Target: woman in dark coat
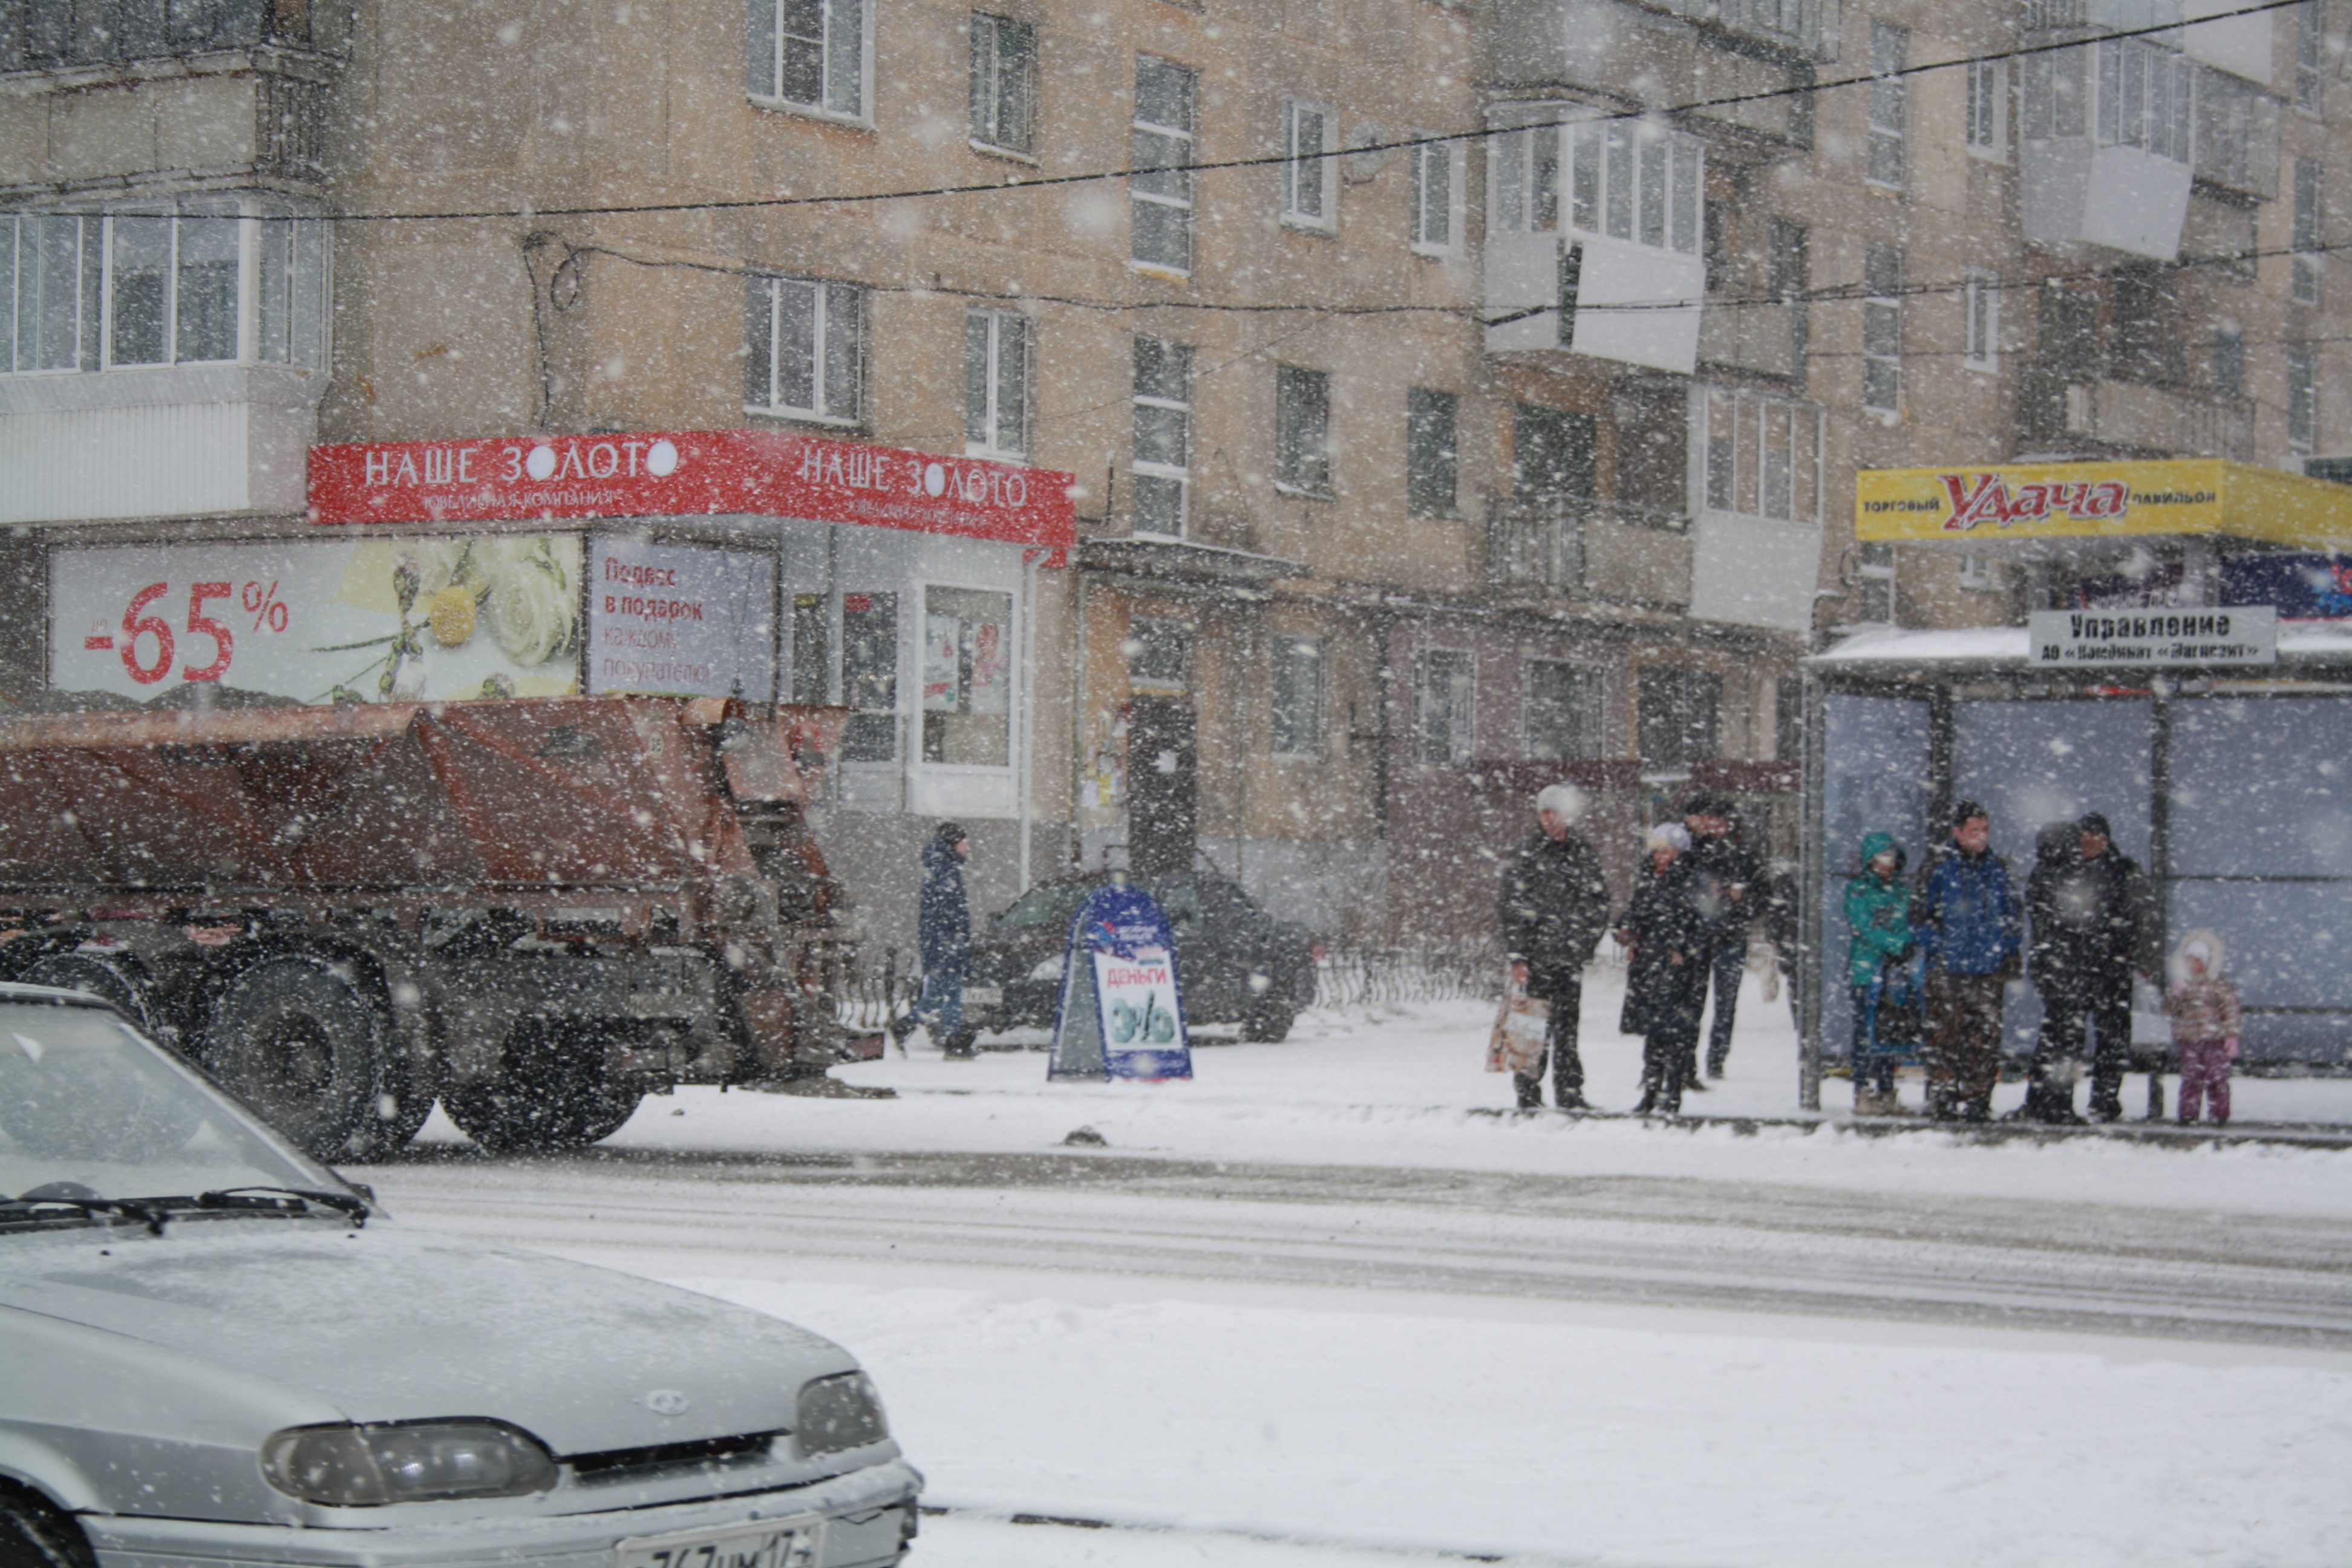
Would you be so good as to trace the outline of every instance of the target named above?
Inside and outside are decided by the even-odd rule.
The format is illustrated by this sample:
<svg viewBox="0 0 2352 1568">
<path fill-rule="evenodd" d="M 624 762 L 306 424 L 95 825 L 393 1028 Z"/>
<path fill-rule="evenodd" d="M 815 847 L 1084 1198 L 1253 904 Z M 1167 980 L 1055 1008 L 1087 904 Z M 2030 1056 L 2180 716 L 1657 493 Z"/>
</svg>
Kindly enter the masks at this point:
<svg viewBox="0 0 2352 1568">
<path fill-rule="evenodd" d="M 1642 1096 L 1636 1112 L 1678 1115 L 1684 1087 L 1693 1069 L 1706 992 L 1712 918 L 1703 907 L 1702 888 L 1689 856 L 1690 838 L 1682 825 L 1668 823 L 1650 828 L 1646 840 L 1650 860 L 1619 923 L 1618 936 L 1631 954 L 1621 1031 L 1644 1037 Z"/>
</svg>

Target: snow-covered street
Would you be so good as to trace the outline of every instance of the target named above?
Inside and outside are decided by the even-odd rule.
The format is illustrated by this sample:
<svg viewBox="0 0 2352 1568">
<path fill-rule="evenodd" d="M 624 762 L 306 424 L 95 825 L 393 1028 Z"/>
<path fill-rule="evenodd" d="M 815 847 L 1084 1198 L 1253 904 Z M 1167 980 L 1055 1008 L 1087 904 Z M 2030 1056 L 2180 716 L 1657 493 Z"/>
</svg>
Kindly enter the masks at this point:
<svg viewBox="0 0 2352 1568">
<path fill-rule="evenodd" d="M 879 1378 L 903 1444 L 930 1478 L 922 1560 L 992 1568 L 1355 1567 L 1464 1556 L 1574 1564 L 2337 1563 L 2351 1556 L 2352 1152 L 2266 1144 L 2172 1147 L 2096 1138 L 1979 1143 L 1936 1131 L 1865 1138 L 1834 1126 L 1698 1127 L 1497 1114 L 1508 1084 L 1479 1071 L 1485 1009 L 1438 1005 L 1308 1016 L 1282 1046 L 1202 1045 L 1190 1084 L 1051 1084 L 1028 1049 L 949 1063 L 923 1046 L 838 1076 L 898 1091 L 891 1100 L 686 1091 L 647 1104 L 605 1148 L 542 1164 L 478 1160 L 436 1120 L 410 1162 L 360 1172 L 407 1221 L 525 1244 L 682 1283 L 806 1323 L 851 1345 Z M 1729 1075 L 1696 1109 L 1785 1119 L 1795 1103 L 1794 1035 L 1750 985 Z M 2352 1122 L 2352 1085 L 2322 1079 L 2242 1082 L 2240 1121 Z M 1591 1091 L 1604 1107 L 1631 1101 L 1634 1046 L 1612 1029 L 1616 996 L 1601 969 L 1585 1006 Z M 1104 1144 L 1064 1144 L 1083 1125 Z"/>
</svg>

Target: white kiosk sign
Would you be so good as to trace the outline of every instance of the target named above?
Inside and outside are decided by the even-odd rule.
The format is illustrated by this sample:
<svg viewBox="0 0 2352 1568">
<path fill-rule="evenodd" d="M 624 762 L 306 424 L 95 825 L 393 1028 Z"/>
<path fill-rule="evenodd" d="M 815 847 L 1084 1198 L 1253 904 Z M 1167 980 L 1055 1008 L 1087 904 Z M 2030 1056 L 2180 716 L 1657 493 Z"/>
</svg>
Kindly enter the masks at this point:
<svg viewBox="0 0 2352 1568">
<path fill-rule="evenodd" d="M 2037 611 L 2029 615 L 2030 664 L 2038 667 L 2216 665 L 2271 665 L 2277 658 L 2276 611 L 2271 605 L 2115 611 Z"/>
</svg>

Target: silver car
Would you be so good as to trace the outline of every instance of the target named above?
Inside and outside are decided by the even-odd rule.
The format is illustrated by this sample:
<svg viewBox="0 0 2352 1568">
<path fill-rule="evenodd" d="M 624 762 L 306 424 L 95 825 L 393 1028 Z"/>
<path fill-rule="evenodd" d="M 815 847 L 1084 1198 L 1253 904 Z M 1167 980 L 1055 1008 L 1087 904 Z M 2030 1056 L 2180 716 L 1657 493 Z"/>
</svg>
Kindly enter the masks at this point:
<svg viewBox="0 0 2352 1568">
<path fill-rule="evenodd" d="M 565 1568 L 853 1568 L 898 1563 L 915 1531 L 920 1476 L 901 1458 L 872 1385 L 848 1352 L 803 1329 L 709 1299 L 582 1265 L 407 1229 L 100 1004 L 68 993 L 0 984 L 0 1568 L 320 1565 L 563 1564 Z"/>
</svg>

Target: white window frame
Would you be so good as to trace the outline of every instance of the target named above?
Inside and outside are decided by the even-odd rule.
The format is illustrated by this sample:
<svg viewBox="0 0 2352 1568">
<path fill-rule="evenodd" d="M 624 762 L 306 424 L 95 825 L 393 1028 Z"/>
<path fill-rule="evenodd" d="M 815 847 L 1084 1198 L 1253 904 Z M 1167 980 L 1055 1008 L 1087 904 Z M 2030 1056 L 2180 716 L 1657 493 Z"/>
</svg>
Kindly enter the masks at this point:
<svg viewBox="0 0 2352 1568">
<path fill-rule="evenodd" d="M 1607 683 L 1605 668 L 1584 661 L 1547 657 L 1529 657 L 1523 666 L 1522 752 L 1529 761 L 1581 761 L 1601 760 L 1606 756 Z M 1557 666 L 1577 671 L 1580 679 L 1591 681 L 1591 711 L 1588 714 L 1592 731 L 1586 752 L 1574 757 L 1538 752 L 1535 731 L 1536 672 L 1538 666 Z"/>
<path fill-rule="evenodd" d="M 1325 752 L 1326 675 L 1322 638 L 1276 632 L 1269 659 L 1269 754 L 1282 758 L 1319 758 Z M 1297 697 L 1297 689 L 1285 684 L 1301 669 L 1307 670 L 1305 734 L 1297 733 L 1300 721 L 1296 716 L 1287 725 L 1282 717 L 1286 697 Z"/>
<path fill-rule="evenodd" d="M 1957 574 L 1958 584 L 1962 588 L 1976 592 L 1990 592 L 1999 586 L 1990 558 L 1982 554 L 1968 553 L 1958 557 Z"/>
<path fill-rule="evenodd" d="M 2000 287 L 1997 274 L 1969 268 L 1964 275 L 1962 293 L 1963 315 L 1963 365 L 1971 370 L 1998 372 L 2000 357 L 1999 326 Z"/>
<path fill-rule="evenodd" d="M 1903 300 L 1900 293 L 1871 292 L 1863 300 L 1863 384 L 1861 404 L 1866 413 L 1889 421 L 1899 418 L 1902 408 L 1902 377 Z M 1873 370 L 1879 369 L 1891 379 L 1891 392 L 1885 401 L 1873 397 Z M 1899 291 L 1902 254 L 1898 247 L 1869 246 L 1868 252 L 1892 251 L 1897 271 L 1896 286 Z M 1864 288 L 1875 288 L 1876 280 L 1869 279 L 1866 262 Z"/>
<path fill-rule="evenodd" d="M 1191 346 L 1139 334 L 1138 343 L 1149 341 L 1181 353 L 1184 371 L 1182 399 L 1145 392 L 1139 383 L 1132 386 L 1131 397 L 1139 426 L 1144 410 L 1154 411 L 1170 416 L 1183 445 L 1184 463 L 1173 464 L 1141 458 L 1139 441 L 1131 449 L 1131 474 L 1137 478 L 1170 482 L 1176 487 L 1177 513 L 1173 531 L 1135 527 L 1134 531 L 1154 537 L 1184 538 L 1189 527 L 1191 426 L 1193 412 L 1191 362 L 1193 351 Z M 1139 521 L 1140 508 L 1134 508 L 1133 516 Z"/>
<path fill-rule="evenodd" d="M 1512 207 L 1510 188 L 1498 189 L 1505 210 L 1521 213 L 1520 228 L 1555 229 L 1693 257 L 1705 254 L 1705 150 L 1697 139 L 1646 122 L 1613 119 L 1533 128 L 1501 140 L 1521 147 L 1519 157 L 1498 159 L 1497 181 L 1523 181 Z"/>
<path fill-rule="evenodd" d="M 1130 128 L 1130 166 L 1140 170 L 1148 165 L 1146 138 L 1166 141 L 1182 162 L 1151 163 L 1150 174 L 1130 177 L 1130 268 L 1184 279 L 1191 276 L 1197 213 L 1192 166 L 1197 161 L 1200 73 L 1192 68 L 1155 56 L 1138 54 L 1136 89 Z M 1191 123 L 1180 126 L 1145 120 L 1140 81 L 1146 61 L 1183 74 L 1189 84 L 1187 112 Z M 1162 258 L 1147 258 L 1137 254 L 1141 226 L 1134 222 L 1145 206 L 1162 208 L 1179 215 L 1175 226 L 1183 241 L 1184 258 L 1181 263 Z M 1147 190 L 1145 181 L 1165 182 L 1172 190 Z"/>
<path fill-rule="evenodd" d="M 2098 144 L 2137 147 L 2154 156 L 2187 165 L 2192 161 L 2194 134 L 2194 63 L 2179 52 L 2137 38 L 2109 38 L 2098 43 L 2095 58 L 2096 109 L 2092 126 Z"/>
<path fill-rule="evenodd" d="M 190 201 L 125 209 L 20 209 L 0 212 L 0 376 L 54 375 L 204 366 L 281 364 L 311 369 L 330 363 L 328 292 L 331 267 L 329 226 L 300 213 L 234 198 Z M 181 246 L 187 224 L 234 222 L 235 344 L 226 356 L 182 358 L 180 291 L 184 280 Z M 164 278 L 163 354 L 159 359 L 122 362 L 116 353 L 117 223 L 125 218 L 168 222 Z M 76 224 L 71 314 L 72 363 L 17 365 L 27 312 L 22 289 L 34 274 L 25 266 L 37 229 L 59 223 Z M 278 268 L 277 291 L 265 287 L 272 268 Z"/>
<path fill-rule="evenodd" d="M 2319 305 L 2323 266 L 2324 171 L 2318 161 L 2298 157 L 2292 160 L 2293 198 L 2292 228 L 2292 297 L 2297 303 Z"/>
<path fill-rule="evenodd" d="M 1860 542 L 1856 546 L 1853 605 L 1853 617 L 1858 622 L 1892 625 L 1895 619 L 1896 594 L 1896 559 L 1893 544 L 1881 542 Z M 1884 614 L 1876 613 L 1883 605 Z"/>
<path fill-rule="evenodd" d="M 1899 74 L 1907 65 L 1909 29 L 1875 19 L 1871 25 L 1870 44 L 1873 78 L 1869 86 L 1864 172 L 1867 184 L 1887 189 L 1903 189 L 1907 180 L 1907 78 Z"/>
<path fill-rule="evenodd" d="M 1333 377 L 1330 372 L 1312 367 L 1280 364 L 1276 365 L 1275 471 L 1276 490 L 1281 494 L 1327 500 L 1336 496 L 1332 442 Z M 1310 384 L 1320 387 L 1319 409 L 1307 407 L 1291 395 L 1292 387 L 1303 388 Z M 1306 418 L 1309 414 L 1319 415 L 1319 426 L 1311 442 L 1303 439 L 1309 432 L 1293 420 Z M 1286 473 L 1286 458 L 1295 453 L 1298 466 Z"/>
<path fill-rule="evenodd" d="M 2296 10 L 2293 101 L 2299 111 L 2315 118 L 2321 117 L 2323 106 L 2325 48 L 2318 0 L 2308 0 Z"/>
<path fill-rule="evenodd" d="M 1280 218 L 1286 226 L 1328 234 L 1337 231 L 1338 216 L 1337 140 L 1337 115 L 1328 106 L 1307 100 L 1286 97 L 1282 100 Z"/>
<path fill-rule="evenodd" d="M 1036 98 L 1037 30 L 1033 25 L 977 10 L 971 14 L 971 73 L 969 95 L 969 133 L 971 145 L 977 150 L 1034 162 Z M 1008 92 L 1007 70 L 1018 77 Z M 1007 42 L 1018 45 L 1008 58 Z"/>
<path fill-rule="evenodd" d="M 1410 148 L 1409 244 L 1415 255 L 1444 257 L 1459 253 L 1464 215 L 1460 143 L 1451 140 L 1423 141 Z M 1436 137 L 1438 132 L 1417 131 L 1412 133 L 1416 138 Z"/>
<path fill-rule="evenodd" d="M 1464 766 L 1475 760 L 1476 656 L 1470 650 L 1448 647 L 1423 647 L 1416 656 L 1414 666 L 1414 703 L 1412 739 L 1413 761 L 1430 765 Z M 1446 710 L 1448 723 L 1443 756 L 1432 755 L 1436 739 L 1432 733 L 1433 684 L 1442 668 L 1448 685 Z"/>
<path fill-rule="evenodd" d="M 873 99 L 872 34 L 877 0 L 747 0 L 747 93 L 757 103 L 798 114 L 862 125 L 871 124 L 869 107 Z M 788 96 L 784 80 L 785 9 L 795 5 L 814 8 L 819 19 L 817 36 L 795 35 L 799 42 L 814 42 L 818 52 L 818 86 L 814 99 Z M 851 50 L 856 58 L 845 61 L 839 57 Z"/>
<path fill-rule="evenodd" d="M 2317 450 L 2318 414 L 2317 403 L 2318 352 L 2315 345 L 2305 342 L 2291 342 L 2285 345 L 2287 437 L 2288 450 L 2299 456 L 2308 456 Z"/>
<path fill-rule="evenodd" d="M 1828 505 L 1824 492 L 1826 412 L 1821 405 L 1727 385 L 1695 386 L 1692 396 L 1693 513 L 1819 528 Z M 1774 475 L 1789 499 L 1785 510 L 1773 510 Z M 1754 505 L 1740 505 L 1744 478 L 1754 492 Z"/>
<path fill-rule="evenodd" d="M 1035 370 L 1033 325 L 1025 315 L 1014 310 L 972 310 L 966 315 L 966 455 L 1012 460 L 1024 460 L 1030 450 Z"/>
<path fill-rule="evenodd" d="M 747 340 L 754 331 L 765 330 L 766 401 L 753 400 L 749 372 L 762 361 L 761 353 L 748 355 L 745 407 L 750 413 L 838 426 L 851 426 L 862 423 L 866 378 L 865 290 L 856 284 L 826 279 L 757 275 L 747 280 Z M 805 406 L 779 400 L 779 369 L 784 363 L 782 302 L 793 289 L 804 291 L 810 305 L 810 339 L 804 353 L 794 344 L 793 361 L 806 360 L 813 403 Z M 849 334 L 847 406 L 843 406 L 829 372 L 843 333 Z"/>
<path fill-rule="evenodd" d="M 2009 61 L 1998 59 L 1979 59 L 1966 66 L 1967 90 L 1964 142 L 1970 154 L 1995 161 L 2008 160 Z"/>
</svg>

